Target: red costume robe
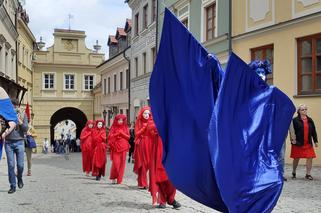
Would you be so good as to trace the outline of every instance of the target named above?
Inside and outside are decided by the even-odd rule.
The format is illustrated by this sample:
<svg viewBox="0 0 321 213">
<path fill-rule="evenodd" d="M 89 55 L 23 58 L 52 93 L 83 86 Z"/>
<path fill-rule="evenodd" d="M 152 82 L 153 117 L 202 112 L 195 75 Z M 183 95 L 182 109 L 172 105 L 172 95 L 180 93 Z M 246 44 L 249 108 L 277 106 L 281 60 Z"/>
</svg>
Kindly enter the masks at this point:
<svg viewBox="0 0 321 213">
<path fill-rule="evenodd" d="M 94 132 L 93 130 L 93 138 L 94 150 L 92 166 L 92 175 L 95 176 L 105 176 L 106 160 L 107 162 L 106 155 L 107 146 L 106 141 L 106 131 L 105 124 L 104 120 L 96 120 Z M 103 124 L 103 127 L 99 129 L 96 125 L 100 122 L 104 123 Z"/>
<path fill-rule="evenodd" d="M 94 129 L 95 128 L 89 128 L 89 126 L 91 123 L 94 127 L 94 121 L 90 120 L 88 120 L 86 125 L 84 129 L 82 131 L 80 137 L 81 145 L 80 143 L 82 154 L 82 160 L 83 172 L 85 172 L 88 174 L 92 169 L 92 153 L 93 155 L 92 146 L 92 133 Z"/>
<path fill-rule="evenodd" d="M 138 187 L 143 188 L 141 187 L 146 187 L 148 186 L 147 179 L 147 173 L 149 166 L 150 158 L 151 146 L 150 137 L 146 137 L 147 131 L 146 133 L 147 127 L 147 120 L 143 118 L 143 112 L 146 110 L 150 110 L 150 108 L 148 107 L 143 107 L 139 112 L 136 120 L 135 129 L 135 144 L 134 157 L 135 161 L 134 166 L 134 171 L 138 176 Z"/>
<path fill-rule="evenodd" d="M 139 125 L 143 126 L 140 133 L 144 140 L 148 145 L 149 152 L 145 154 L 149 154 L 145 158 L 149 159 L 147 166 L 147 170 L 149 170 L 149 190 L 152 196 L 152 201 L 154 205 L 158 201 L 159 204 L 173 204 L 176 192 L 176 189 L 170 181 L 168 177 L 164 167 L 162 163 L 162 154 L 163 148 L 161 139 L 159 135 L 151 114 L 150 115 L 148 120 L 141 118 L 141 120 L 136 122 L 143 122 Z M 145 110 L 150 110 L 149 106 L 142 109 L 141 116 Z"/>
<path fill-rule="evenodd" d="M 112 164 L 110 172 L 110 179 L 113 180 L 117 179 L 117 184 L 121 184 L 122 182 L 125 169 L 126 161 L 126 154 L 130 147 L 129 142 L 128 142 L 130 137 L 129 133 L 129 129 L 127 123 L 127 119 L 125 115 L 121 114 L 120 114 L 115 117 L 115 118 L 108 135 L 108 144 L 110 148 L 110 158 L 112 162 Z M 118 123 L 119 119 L 122 119 L 124 123 L 120 124 Z"/>
</svg>

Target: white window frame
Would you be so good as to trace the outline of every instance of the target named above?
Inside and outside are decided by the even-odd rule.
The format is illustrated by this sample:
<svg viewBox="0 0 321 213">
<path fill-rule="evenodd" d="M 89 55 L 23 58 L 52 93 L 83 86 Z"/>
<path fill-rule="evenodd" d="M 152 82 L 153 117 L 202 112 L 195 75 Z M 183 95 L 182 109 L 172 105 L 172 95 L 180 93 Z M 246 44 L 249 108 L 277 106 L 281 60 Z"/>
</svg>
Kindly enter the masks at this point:
<svg viewBox="0 0 321 213">
<path fill-rule="evenodd" d="M 74 73 L 63 73 L 63 90 L 72 91 L 76 90 L 77 83 L 76 82 L 76 74 Z M 66 75 L 73 75 L 74 77 L 74 88 L 72 89 L 69 88 L 68 90 L 66 87 Z M 70 82 L 69 83 L 70 85 Z"/>
<path fill-rule="evenodd" d="M 190 29 L 190 16 L 189 18 L 190 10 L 190 1 L 188 0 L 186 0 L 179 3 L 180 4 L 175 5 L 175 9 L 177 10 L 177 17 L 181 22 L 185 20 L 186 19 L 188 19 L 188 24 L 187 28 Z M 186 12 L 182 14 L 180 14 L 180 11 L 184 9 L 186 8 L 184 7 L 188 7 L 188 8 L 187 12 Z"/>
<path fill-rule="evenodd" d="M 42 75 L 42 89 L 45 90 L 55 90 L 56 88 L 56 73 L 54 72 L 43 72 Z M 45 75 L 48 74 L 53 74 L 53 88 L 45 88 Z M 49 81 L 48 84 L 49 85 L 50 85 Z"/>
<path fill-rule="evenodd" d="M 95 84 L 96 81 L 95 76 L 94 74 L 86 73 L 84 73 L 83 76 L 83 90 L 86 91 L 90 91 L 94 88 Z M 93 85 L 92 89 L 86 89 L 86 81 L 85 77 L 88 76 L 93 76 Z"/>
<path fill-rule="evenodd" d="M 201 42 L 207 42 L 206 37 L 206 18 L 206 8 L 212 4 L 215 3 L 216 5 L 215 12 L 216 10 L 215 26 L 214 39 L 216 38 L 218 34 L 217 35 L 218 25 L 218 7 L 219 1 L 217 0 L 202 0 L 201 13 Z"/>
</svg>

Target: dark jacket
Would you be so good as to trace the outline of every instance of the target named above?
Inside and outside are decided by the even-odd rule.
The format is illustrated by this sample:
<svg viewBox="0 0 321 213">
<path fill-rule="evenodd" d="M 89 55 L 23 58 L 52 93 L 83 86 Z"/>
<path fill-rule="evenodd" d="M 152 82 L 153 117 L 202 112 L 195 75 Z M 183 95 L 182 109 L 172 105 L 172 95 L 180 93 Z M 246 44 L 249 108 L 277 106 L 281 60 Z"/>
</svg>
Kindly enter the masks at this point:
<svg viewBox="0 0 321 213">
<path fill-rule="evenodd" d="M 28 119 L 26 114 L 24 112 L 23 123 L 21 124 L 17 124 L 16 128 L 6 137 L 6 140 L 11 141 L 17 141 L 24 140 L 25 138 L 25 136 L 28 130 Z"/>
<path fill-rule="evenodd" d="M 292 120 L 295 133 L 296 137 L 296 144 L 294 144 L 292 145 L 303 146 L 304 144 L 304 126 L 303 121 L 299 115 Z M 317 135 L 315 127 L 313 120 L 309 117 L 307 115 L 309 130 L 308 139 L 310 144 L 313 145 L 312 142 L 312 137 L 313 139 L 314 143 L 318 143 Z"/>
</svg>

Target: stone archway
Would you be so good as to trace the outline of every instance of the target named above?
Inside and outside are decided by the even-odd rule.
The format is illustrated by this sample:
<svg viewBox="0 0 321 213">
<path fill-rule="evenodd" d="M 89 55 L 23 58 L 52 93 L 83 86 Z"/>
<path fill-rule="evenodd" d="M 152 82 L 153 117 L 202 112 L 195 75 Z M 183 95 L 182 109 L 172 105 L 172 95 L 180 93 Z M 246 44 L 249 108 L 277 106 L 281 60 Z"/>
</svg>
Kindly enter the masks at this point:
<svg viewBox="0 0 321 213">
<path fill-rule="evenodd" d="M 53 143 L 54 139 L 54 127 L 60 122 L 66 120 L 70 120 L 74 122 L 76 126 L 76 138 L 80 138 L 80 134 L 82 129 L 85 127 L 87 120 L 87 118 L 85 114 L 80 110 L 76 108 L 70 107 L 66 107 L 58 110 L 51 116 L 50 123 L 50 138 Z"/>
</svg>

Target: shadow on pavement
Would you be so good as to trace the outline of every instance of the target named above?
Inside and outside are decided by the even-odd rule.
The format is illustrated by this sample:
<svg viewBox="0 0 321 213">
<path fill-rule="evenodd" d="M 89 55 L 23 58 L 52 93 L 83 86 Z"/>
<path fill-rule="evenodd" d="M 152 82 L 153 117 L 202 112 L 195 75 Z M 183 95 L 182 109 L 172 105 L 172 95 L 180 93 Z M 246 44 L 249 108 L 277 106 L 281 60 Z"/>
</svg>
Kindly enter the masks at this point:
<svg viewBox="0 0 321 213">
<path fill-rule="evenodd" d="M 102 203 L 102 206 L 107 207 L 120 207 L 125 208 L 123 207 L 130 209 L 140 209 L 150 210 L 155 209 L 152 205 L 148 204 L 142 204 L 134 202 L 128 201 L 111 201 L 113 202 L 108 202 Z"/>
</svg>

